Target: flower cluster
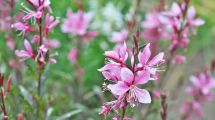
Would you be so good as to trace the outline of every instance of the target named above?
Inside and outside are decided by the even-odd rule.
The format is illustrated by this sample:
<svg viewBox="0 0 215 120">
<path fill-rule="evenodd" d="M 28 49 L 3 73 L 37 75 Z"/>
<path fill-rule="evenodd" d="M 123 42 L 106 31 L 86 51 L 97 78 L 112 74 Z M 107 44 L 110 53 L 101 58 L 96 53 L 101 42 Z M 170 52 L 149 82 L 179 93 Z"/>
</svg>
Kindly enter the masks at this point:
<svg viewBox="0 0 215 120">
<path fill-rule="evenodd" d="M 33 8 L 33 10 L 32 10 L 28 8 L 23 4 L 21 5 L 24 7 L 26 15 L 22 17 L 22 21 L 18 21 L 18 22 L 12 25 L 12 27 L 21 32 L 21 33 L 24 37 L 28 32 L 35 33 L 33 37 L 32 36 L 31 44 L 26 38 L 24 41 L 25 50 L 16 50 L 15 53 L 17 56 L 23 59 L 27 59 L 30 58 L 36 62 L 37 62 L 40 67 L 48 62 L 52 63 L 56 63 L 56 61 L 53 57 L 57 55 L 57 53 L 49 53 L 50 50 L 59 46 L 59 42 L 57 41 L 48 39 L 48 35 L 50 31 L 52 31 L 55 26 L 59 23 L 58 19 L 50 15 L 51 12 L 52 14 L 52 10 L 50 6 L 51 2 L 48 0 L 26 0 Z M 31 46 L 37 46 L 35 49 Z M 34 22 L 32 23 L 29 22 L 33 20 Z"/>
<path fill-rule="evenodd" d="M 6 86 L 6 90 L 4 87 L 4 74 L 0 74 L 0 89 L 1 87 L 0 92 L 0 97 L 1 101 L 0 99 L 1 102 L 0 103 L 1 109 L 3 113 L 4 117 L 3 115 L 4 120 L 8 120 L 7 109 L 6 111 L 5 99 L 6 99 L 8 92 L 9 94 L 11 83 L 12 78 L 10 75 L 8 78 L 7 85 Z"/>
<path fill-rule="evenodd" d="M 180 47 L 184 48 L 188 45 L 189 41 L 189 36 L 190 32 L 195 30 L 195 28 L 204 24 L 204 22 L 202 19 L 198 18 L 196 18 L 196 12 L 194 7 L 193 6 L 189 7 L 189 1 L 185 1 L 184 3 L 173 3 L 170 10 L 168 11 L 163 12 L 162 14 L 170 18 L 169 24 L 170 23 L 172 28 L 171 35 L 171 41 L 170 52 L 173 53 Z"/>
<path fill-rule="evenodd" d="M 189 0 L 185 0 L 184 3 L 173 3 L 170 9 L 166 11 L 162 10 L 157 11 L 150 13 L 149 12 L 146 16 L 146 20 L 142 22 L 142 27 L 143 25 L 144 31 L 142 37 L 152 43 L 152 44 L 155 48 L 159 46 L 155 46 L 160 41 L 158 40 L 171 39 L 171 42 L 169 46 L 169 50 L 170 52 L 173 56 L 173 62 L 176 63 L 182 63 L 186 60 L 184 56 L 180 55 L 176 55 L 177 50 L 179 50 L 179 48 L 186 48 L 189 43 L 189 37 L 192 33 L 194 34 L 196 30 L 197 27 L 203 25 L 205 21 L 201 19 L 196 17 L 196 12 L 194 7 L 193 6 L 189 7 Z"/>
<path fill-rule="evenodd" d="M 149 93 L 146 89 L 141 89 L 137 86 L 145 84 L 151 80 L 156 80 L 157 78 L 157 74 L 160 70 L 159 67 L 163 61 L 164 53 L 160 53 L 154 57 L 152 59 L 151 57 L 150 44 L 146 45 L 143 51 L 142 52 L 140 47 L 139 49 L 138 40 L 139 39 L 138 34 L 137 34 L 135 42 L 135 47 L 133 51 L 127 48 L 126 41 L 120 49 L 116 49 L 112 51 L 106 51 L 105 54 L 104 54 L 107 60 L 107 64 L 98 71 L 101 71 L 104 77 L 112 83 L 108 85 L 104 84 L 104 89 L 109 90 L 110 90 L 112 94 L 116 97 L 117 100 L 110 102 L 105 103 L 100 114 L 103 114 L 105 117 L 112 109 L 117 112 L 120 108 L 125 109 L 128 103 L 129 104 L 133 107 L 137 104 L 142 103 L 151 103 L 151 97 Z M 130 64 L 128 64 L 128 59 L 130 62 Z M 123 117 L 125 116 L 120 116 Z"/>
<path fill-rule="evenodd" d="M 192 113 L 193 111 L 196 115 L 201 116 L 203 115 L 203 113 L 201 109 L 202 104 L 206 102 L 208 100 L 212 100 L 213 96 L 211 91 L 214 87 L 215 89 L 215 78 L 210 75 L 209 71 L 205 71 L 204 73 L 201 73 L 196 76 L 192 76 L 190 77 L 190 81 L 191 81 L 193 85 L 192 87 L 188 87 L 186 88 L 186 92 L 192 96 L 193 100 L 191 101 L 186 101 L 182 107 L 181 111 L 183 115 L 183 119 L 190 120 L 192 120 Z"/>
</svg>

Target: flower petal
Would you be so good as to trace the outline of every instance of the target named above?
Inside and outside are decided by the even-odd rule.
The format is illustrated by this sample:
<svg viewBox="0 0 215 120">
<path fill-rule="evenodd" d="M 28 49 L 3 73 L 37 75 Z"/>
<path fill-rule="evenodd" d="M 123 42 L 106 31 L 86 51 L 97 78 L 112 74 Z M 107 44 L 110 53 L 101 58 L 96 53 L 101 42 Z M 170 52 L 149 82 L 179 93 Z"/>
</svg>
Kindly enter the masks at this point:
<svg viewBox="0 0 215 120">
<path fill-rule="evenodd" d="M 31 56 L 27 51 L 21 50 L 16 50 L 15 53 L 18 57 L 25 58 L 30 58 Z"/>
<path fill-rule="evenodd" d="M 193 19 L 195 18 L 196 14 L 196 12 L 194 6 L 191 6 L 188 10 L 187 16 L 188 14 L 188 19 L 192 20 Z"/>
<path fill-rule="evenodd" d="M 150 48 L 150 43 L 148 43 L 141 54 L 141 51 L 138 56 L 138 58 L 140 62 L 140 63 L 145 64 L 146 64 L 146 63 L 150 57 L 151 56 L 151 52 L 149 46 Z"/>
<path fill-rule="evenodd" d="M 148 91 L 144 89 L 140 89 L 137 87 L 134 88 L 135 94 L 137 98 L 140 103 L 151 103 L 151 97 Z"/>
<path fill-rule="evenodd" d="M 32 54 L 33 52 L 31 45 L 28 40 L 25 39 L 24 41 L 24 45 L 26 49 L 29 54 Z"/>
<path fill-rule="evenodd" d="M 135 80 L 134 84 L 136 85 L 140 84 L 144 84 L 148 82 L 150 78 L 150 73 L 147 71 L 142 71 L 138 72 L 135 78 Z"/>
<path fill-rule="evenodd" d="M 129 88 L 124 82 L 119 81 L 117 84 L 110 84 L 106 87 L 108 87 L 108 89 L 110 89 L 113 94 L 118 95 L 119 95 L 119 96 L 124 94 L 125 93 L 126 93 Z"/>
<path fill-rule="evenodd" d="M 152 66 L 163 60 L 164 54 L 162 51 L 161 53 L 160 53 L 153 58 L 148 64 L 151 66 Z"/>
<path fill-rule="evenodd" d="M 134 79 L 134 75 L 131 70 L 130 70 L 127 68 L 122 68 L 121 71 L 120 75 L 122 80 L 123 81 L 129 83 L 129 84 L 132 83 L 133 79 Z"/>
</svg>

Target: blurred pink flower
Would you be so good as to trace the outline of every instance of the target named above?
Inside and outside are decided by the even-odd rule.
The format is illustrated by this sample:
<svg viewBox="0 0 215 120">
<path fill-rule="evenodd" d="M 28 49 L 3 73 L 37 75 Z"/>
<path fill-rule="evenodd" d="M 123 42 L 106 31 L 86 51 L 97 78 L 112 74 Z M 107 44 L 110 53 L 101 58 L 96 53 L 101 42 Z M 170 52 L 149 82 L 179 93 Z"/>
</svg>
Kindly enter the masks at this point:
<svg viewBox="0 0 215 120">
<path fill-rule="evenodd" d="M 185 62 L 186 62 L 186 57 L 181 55 L 175 55 L 173 59 L 173 63 L 176 64 L 181 64 Z"/>
<path fill-rule="evenodd" d="M 45 39 L 43 42 L 43 43 L 49 50 L 57 48 L 60 46 L 60 42 L 58 40 L 50 39 Z"/>
<path fill-rule="evenodd" d="M 9 36 L 5 36 L 6 41 L 7 45 L 10 50 L 14 50 L 15 46 L 15 41 L 10 37 Z"/>
<path fill-rule="evenodd" d="M 63 32 L 68 33 L 73 35 L 77 35 L 82 36 L 86 34 L 87 34 L 87 30 L 89 27 L 89 25 L 91 21 L 92 17 L 92 13 L 84 13 L 83 11 L 79 11 L 76 13 L 72 12 L 72 11 L 70 8 L 67 12 L 67 17 L 64 21 L 62 27 L 61 27 Z"/>
<path fill-rule="evenodd" d="M 34 43 L 39 41 L 40 40 L 40 36 L 39 35 L 35 35 L 32 40 L 31 43 Z"/>
<path fill-rule="evenodd" d="M 186 120 L 192 119 L 192 112 L 193 112 L 198 116 L 203 116 L 202 105 L 202 104 L 206 102 L 206 100 L 212 100 L 213 95 L 211 89 L 215 88 L 215 79 L 210 75 L 209 71 L 205 71 L 204 73 L 201 73 L 197 76 L 192 76 L 190 77 L 190 81 L 191 81 L 193 85 L 192 87 L 188 87 L 184 90 L 189 94 L 192 95 L 193 99 L 194 100 L 187 101 L 184 103 L 181 109 L 181 112 Z"/>
<path fill-rule="evenodd" d="M 19 113 L 17 116 L 17 120 L 23 120 L 23 117 L 22 113 Z"/>
<path fill-rule="evenodd" d="M 47 8 L 50 13 L 52 12 L 52 10 L 50 6 L 51 3 L 50 0 L 40 0 L 40 4 L 39 5 L 39 0 L 26 0 L 29 4 L 41 11 L 42 10 L 45 8 Z"/>
<path fill-rule="evenodd" d="M 165 16 L 169 17 L 171 29 L 171 39 L 170 52 L 173 54 L 179 47 L 184 48 L 189 44 L 189 40 L 190 32 L 192 29 L 194 33 L 195 28 L 202 25 L 205 23 L 204 20 L 200 19 L 201 18 L 196 18 L 196 14 L 195 9 L 193 6 L 189 7 L 188 4 L 189 3 L 185 1 L 184 3 L 173 3 L 171 9 L 168 11 L 162 12 L 161 14 Z"/>
<path fill-rule="evenodd" d="M 122 43 L 127 39 L 128 35 L 128 31 L 124 29 L 125 30 L 123 30 L 119 32 L 113 32 L 111 38 L 112 42 L 118 43 Z"/>
<path fill-rule="evenodd" d="M 22 68 L 22 63 L 20 63 L 17 59 L 13 59 L 9 61 L 9 66 L 13 69 L 18 69 Z"/>
<path fill-rule="evenodd" d="M 159 99 L 161 94 L 160 90 L 153 90 L 152 94 L 153 96 L 153 100 Z"/>
<path fill-rule="evenodd" d="M 78 50 L 76 48 L 72 48 L 69 53 L 68 56 L 68 60 L 69 58 L 70 62 L 74 64 L 76 62 L 78 54 Z"/>
<path fill-rule="evenodd" d="M 205 22 L 203 19 L 197 18 L 196 17 L 196 12 L 194 7 L 192 5 L 188 10 L 187 12 L 188 22 L 191 26 L 197 26 L 195 27 L 203 25 Z"/>
<path fill-rule="evenodd" d="M 142 25 L 144 29 L 144 33 L 143 31 L 142 37 L 146 40 L 150 42 L 155 42 L 163 39 L 168 38 L 170 37 L 170 33 L 168 33 L 168 29 L 170 20 L 166 17 L 162 15 L 161 14 L 161 13 L 154 12 L 152 13 L 148 13 L 146 16 L 146 20 L 142 22 Z"/>
<path fill-rule="evenodd" d="M 205 99 L 211 100 L 212 94 L 211 89 L 214 88 L 215 88 L 215 78 L 214 78 L 207 72 L 205 73 L 201 73 L 199 76 L 195 77 L 197 76 L 192 76 L 191 75 L 190 80 L 194 86 L 192 87 L 188 87 L 186 88 L 186 92 L 190 94 L 194 97 L 198 96 L 200 95 L 203 99 L 207 98 Z"/>
</svg>

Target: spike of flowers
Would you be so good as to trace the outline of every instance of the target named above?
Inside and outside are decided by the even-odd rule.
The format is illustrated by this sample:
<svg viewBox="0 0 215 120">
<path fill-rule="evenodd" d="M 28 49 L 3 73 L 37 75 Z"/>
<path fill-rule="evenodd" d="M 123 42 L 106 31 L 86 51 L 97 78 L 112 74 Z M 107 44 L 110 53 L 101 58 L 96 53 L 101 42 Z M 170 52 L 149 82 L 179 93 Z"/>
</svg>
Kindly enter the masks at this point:
<svg viewBox="0 0 215 120">
<path fill-rule="evenodd" d="M 211 90 L 215 88 L 215 78 L 206 70 L 205 72 L 201 73 L 196 76 L 192 76 L 191 75 L 190 80 L 193 85 L 192 87 L 187 87 L 186 90 L 187 93 L 192 96 L 193 100 L 191 101 L 185 101 L 181 109 L 182 116 L 182 120 L 191 120 L 192 118 L 192 113 L 194 113 L 198 116 L 203 116 L 203 112 L 201 108 L 204 103 L 208 100 L 211 101 L 213 99 L 213 95 Z"/>
<path fill-rule="evenodd" d="M 32 40 L 32 44 L 34 44 L 38 43 L 36 48 L 33 48 L 29 41 L 26 38 L 24 41 L 24 45 L 26 50 L 16 50 L 15 52 L 17 56 L 23 59 L 33 58 L 31 59 L 38 63 L 38 66 L 42 66 L 48 62 L 52 63 L 56 63 L 56 61 L 57 60 L 53 59 L 53 55 L 49 54 L 49 50 L 50 51 L 54 48 L 58 47 L 59 43 L 57 43 L 48 39 L 48 34 L 59 22 L 59 20 L 54 17 L 49 15 L 51 11 L 50 2 L 49 0 L 27 0 L 27 2 L 35 9 L 33 10 L 32 10 L 28 8 L 22 3 L 22 6 L 25 8 L 26 12 L 25 11 L 26 15 L 21 19 L 23 19 L 23 23 L 22 21 L 19 21 L 11 26 L 17 30 L 20 30 L 24 37 L 25 37 L 26 33 L 29 32 L 38 32 L 38 35 L 34 35 L 33 39 Z M 37 22 L 33 22 L 33 23 L 37 23 L 30 26 L 29 23 L 30 19 L 32 19 Z M 49 13 L 46 12 L 46 10 L 47 8 Z M 49 47 L 54 45 L 52 44 L 55 44 L 54 47 Z M 43 25 L 41 24 L 44 24 L 44 28 L 42 28 Z M 45 20 L 42 19 L 45 18 Z"/>
<path fill-rule="evenodd" d="M 204 20 L 201 19 L 196 17 L 196 12 L 194 7 L 193 6 L 189 7 L 189 1 L 182 3 L 173 3 L 172 6 L 170 10 L 162 13 L 164 15 L 170 18 L 170 22 L 172 27 L 172 36 L 170 49 L 171 53 L 174 53 L 178 48 L 179 47 L 185 48 L 188 45 L 189 41 L 189 37 L 190 31 L 195 31 L 195 29 L 199 26 L 203 25 L 204 24 Z"/>
<path fill-rule="evenodd" d="M 153 48 L 158 48 L 159 41 L 165 39 L 171 39 L 170 46 L 169 44 L 169 49 L 170 53 L 174 56 L 179 56 L 176 52 L 182 48 L 186 48 L 189 43 L 189 36 L 196 33 L 196 28 L 204 24 L 204 20 L 197 18 L 195 9 L 193 6 L 189 6 L 189 0 L 184 0 L 183 4 L 179 2 L 177 3 L 173 3 L 170 9 L 171 10 L 163 11 L 157 10 L 157 11 L 150 13 L 149 12 L 146 16 L 146 20 L 142 22 L 142 25 L 144 29 L 144 31 L 142 35 L 143 38 L 149 40 L 152 44 Z M 185 62 L 185 58 L 184 56 L 183 60 L 178 61 L 174 61 L 174 63 L 181 63 Z M 178 58 L 180 57 L 175 57 Z"/>
<path fill-rule="evenodd" d="M 29 59 L 33 60 L 36 64 L 37 76 L 38 81 L 37 88 L 37 94 L 38 96 L 36 114 L 36 118 L 41 119 L 40 116 L 40 102 L 41 96 L 42 76 L 47 63 L 51 63 L 54 64 L 57 62 L 53 57 L 59 54 L 55 53 L 51 53 L 52 49 L 58 47 L 59 43 L 59 42 L 52 40 L 48 38 L 49 33 L 56 27 L 59 22 L 59 19 L 55 17 L 50 15 L 52 12 L 50 5 L 51 4 L 50 0 L 26 0 L 31 6 L 31 8 L 29 8 L 22 3 L 21 4 L 24 9 L 25 15 L 22 19 L 21 21 L 18 21 L 11 26 L 14 28 L 20 31 L 23 36 L 24 40 L 24 44 L 25 50 L 16 50 L 15 53 L 18 57 L 22 59 L 22 60 Z M 31 44 L 26 38 L 25 40 L 26 35 L 32 35 L 29 37 L 32 37 Z M 8 89 L 9 91 L 9 87 L 8 85 Z M 28 33 L 30 34 L 25 34 Z"/>
<path fill-rule="evenodd" d="M 140 48 L 138 43 L 139 39 L 138 29 L 136 35 L 134 38 L 135 44 L 135 48 L 131 50 L 127 48 L 126 41 L 120 49 L 116 49 L 112 51 L 106 51 L 105 54 L 104 54 L 107 60 L 107 64 L 98 71 L 101 71 L 105 79 L 111 81 L 111 84 L 105 85 L 105 89 L 110 90 L 112 94 L 116 97 L 117 100 L 110 102 L 105 103 L 100 113 L 107 117 L 112 108 L 113 109 L 117 112 L 119 111 L 119 108 L 122 108 L 124 111 L 129 103 L 133 108 L 136 104 L 142 103 L 146 103 L 145 104 L 151 103 L 151 98 L 150 94 L 146 89 L 142 89 L 138 87 L 138 85 L 147 84 L 150 80 L 154 80 L 157 78 L 153 77 L 159 72 L 160 63 L 163 63 L 163 58 L 164 54 L 163 53 L 159 53 L 159 54 L 152 58 L 151 57 L 150 44 L 146 45 L 143 51 L 139 50 Z M 128 59 L 129 60 L 131 64 L 127 64 Z M 124 114 L 120 116 L 122 117 L 120 118 L 124 118 Z M 130 56 L 129 55 L 130 52 L 132 52 Z"/>
</svg>

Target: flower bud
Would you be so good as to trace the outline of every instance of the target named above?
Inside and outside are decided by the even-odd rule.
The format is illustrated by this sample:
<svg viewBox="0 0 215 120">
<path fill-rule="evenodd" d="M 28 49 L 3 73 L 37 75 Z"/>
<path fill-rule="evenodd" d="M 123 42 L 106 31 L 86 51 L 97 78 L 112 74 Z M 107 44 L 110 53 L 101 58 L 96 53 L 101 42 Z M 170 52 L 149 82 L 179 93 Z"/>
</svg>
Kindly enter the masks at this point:
<svg viewBox="0 0 215 120">
<path fill-rule="evenodd" d="M 4 82 L 4 74 L 0 74 L 0 87 L 3 86 Z"/>
</svg>

